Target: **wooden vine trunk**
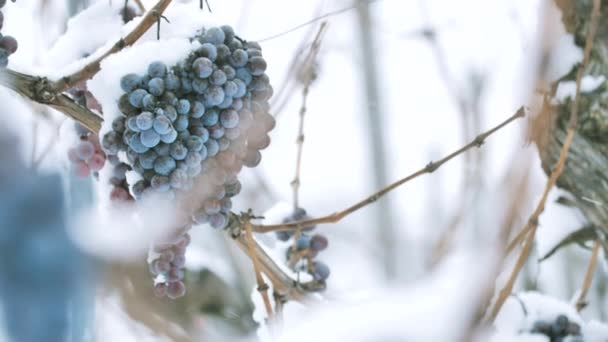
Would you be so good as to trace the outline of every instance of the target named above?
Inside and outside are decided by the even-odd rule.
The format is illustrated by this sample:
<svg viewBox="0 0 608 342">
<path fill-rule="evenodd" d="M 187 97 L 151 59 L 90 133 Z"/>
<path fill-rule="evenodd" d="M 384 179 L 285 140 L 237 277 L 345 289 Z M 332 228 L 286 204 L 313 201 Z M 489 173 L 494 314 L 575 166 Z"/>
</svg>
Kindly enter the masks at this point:
<svg viewBox="0 0 608 342">
<path fill-rule="evenodd" d="M 589 92 L 581 92 L 579 99 L 579 117 L 577 131 L 568 156 L 564 171 L 556 185 L 572 194 L 572 200 L 567 203 L 581 211 L 588 221 L 588 225 L 571 236 L 569 242 L 581 242 L 594 240 L 599 236 L 603 242 L 604 248 L 608 247 L 607 241 L 608 233 L 608 0 L 602 0 L 598 29 L 584 77 L 605 78 L 601 85 Z M 545 173 L 549 174 L 557 162 L 566 134 L 573 98 L 557 103 L 548 98 L 545 102 L 543 110 L 533 124 L 533 134 L 532 139 L 536 143 Z M 583 49 L 590 24 L 592 0 L 554 0 L 562 12 L 562 20 L 568 32 L 574 35 L 576 45 Z M 580 64 L 576 64 L 570 72 L 552 85 L 552 96 L 556 93 L 558 82 L 570 81 L 574 83 Z"/>
</svg>

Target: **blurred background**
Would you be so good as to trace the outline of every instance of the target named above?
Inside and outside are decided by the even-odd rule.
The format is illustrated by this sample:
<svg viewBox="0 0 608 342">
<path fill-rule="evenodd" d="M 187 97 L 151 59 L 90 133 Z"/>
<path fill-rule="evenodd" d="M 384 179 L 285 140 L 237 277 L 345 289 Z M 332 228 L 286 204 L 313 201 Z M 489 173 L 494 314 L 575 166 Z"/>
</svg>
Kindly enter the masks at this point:
<svg viewBox="0 0 608 342">
<path fill-rule="evenodd" d="M 252 210 L 269 218 L 290 213 L 303 85 L 302 65 L 322 21 L 328 23 L 314 65 L 314 78 L 307 92 L 299 203 L 313 218 L 342 210 L 391 183 L 448 154 L 514 114 L 522 106 L 539 108 L 538 66 L 546 67 L 551 81 L 566 73 L 582 55 L 562 27 L 559 10 L 552 1 L 532 0 L 402 0 L 350 1 L 208 0 L 200 25 L 230 24 L 241 37 L 261 43 L 275 93 L 270 107 L 278 122 L 259 167 L 241 172 L 242 193 L 235 199 L 234 212 Z M 145 255 L 118 251 L 102 244 L 75 242 L 64 232 L 67 226 L 87 237 L 87 221 L 103 210 L 104 188 L 92 177 L 80 180 L 69 167 L 66 151 L 75 140 L 69 133 L 73 123 L 61 114 L 23 99 L 0 87 L 2 141 L 0 193 L 1 299 L 4 309 L 3 341 L 37 321 L 36 310 L 55 312 L 64 319 L 48 323 L 43 331 L 69 331 L 69 341 L 219 341 L 264 338 L 267 333 L 257 331 L 255 278 L 249 260 L 222 235 L 206 226 L 195 227 L 187 255 L 187 296 L 176 301 L 156 299 L 152 293 Z M 317 227 L 331 242 L 320 258 L 332 269 L 321 301 L 310 308 L 287 302 L 284 313 L 285 340 L 368 341 L 449 341 L 467 328 L 466 316 L 487 286 L 497 234 L 502 226 L 509 223 L 515 232 L 525 225 L 547 181 L 535 146 L 528 140 L 528 119 L 515 121 L 489 138 L 480 149 L 473 149 L 430 174 L 410 182 L 335 224 Z M 20 0 L 5 7 L 3 32 L 17 37 L 20 49 L 10 58 L 9 69 L 46 76 L 121 35 L 120 0 L 98 0 L 109 7 L 108 17 L 89 21 L 90 47 L 56 46 L 69 21 L 96 1 Z M 537 261 L 568 234 L 586 224 L 579 213 L 554 202 L 562 193 L 556 188 L 541 219 L 533 254 L 516 284 L 519 290 L 540 292 L 566 302 L 573 298 L 583 279 L 590 252 L 579 247 L 568 247 L 543 262 Z M 606 268 L 600 265 L 582 318 L 606 320 Z M 27 285 L 50 278 L 59 285 L 27 290 Z M 258 237 L 270 250 L 277 245 L 273 234 Z M 18 341 L 52 340 L 24 334 Z M 451 322 L 439 333 L 436 319 Z M 179 25 L 180 18 L 168 17 L 169 25 Z M 540 58 L 547 48 L 551 58 Z M 146 9 L 155 2 L 143 0 Z M 191 11 L 200 11 L 195 0 Z M 45 299 L 50 291 L 56 301 Z"/>
</svg>

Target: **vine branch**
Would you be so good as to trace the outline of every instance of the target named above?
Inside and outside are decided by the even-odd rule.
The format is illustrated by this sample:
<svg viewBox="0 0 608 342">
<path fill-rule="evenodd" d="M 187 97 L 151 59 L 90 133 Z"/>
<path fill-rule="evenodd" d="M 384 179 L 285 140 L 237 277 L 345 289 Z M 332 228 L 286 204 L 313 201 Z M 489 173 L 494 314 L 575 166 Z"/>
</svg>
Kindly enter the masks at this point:
<svg viewBox="0 0 608 342">
<path fill-rule="evenodd" d="M 581 89 L 581 83 L 584 72 L 589 60 L 594 39 L 597 29 L 600 10 L 600 0 L 594 0 L 591 15 L 591 27 L 586 38 L 583 60 L 577 71 L 576 78 L 576 90 L 574 100 L 572 102 L 571 113 L 568 124 L 567 135 L 557 163 L 546 183 L 543 194 L 526 225 L 518 235 L 526 236 L 523 248 L 519 256 L 508 281 L 501 291 L 489 317 L 490 321 L 494 320 L 505 302 L 512 292 L 516 280 L 519 274 L 530 254 L 536 231 L 538 227 L 540 215 L 543 213 L 550 190 L 554 187 L 562 173 L 566 162 L 571 145 L 575 135 L 578 122 L 578 107 Z"/>
<path fill-rule="evenodd" d="M 262 276 L 257 256 L 255 252 L 254 241 L 250 222 L 248 217 L 245 221 L 243 225 L 245 230 L 246 236 L 248 253 L 252 262 L 258 286 L 258 290 L 263 300 L 264 304 L 267 314 L 269 320 L 273 319 L 273 312 L 268 293 L 269 286 L 265 282 Z M 247 216 L 251 216 L 250 214 Z"/>
<path fill-rule="evenodd" d="M 521 106 L 516 113 L 498 125 L 485 132 L 480 134 L 470 142 L 443 158 L 435 162 L 431 162 L 421 169 L 397 181 L 382 189 L 363 200 L 342 211 L 319 218 L 282 224 L 270 225 L 258 225 L 252 224 L 253 230 L 258 233 L 264 233 L 274 231 L 293 231 L 302 226 L 336 223 L 345 217 L 366 206 L 373 203 L 386 194 L 404 184 L 422 175 L 433 172 L 452 159 L 474 147 L 480 147 L 489 136 L 516 120 L 525 116 L 527 110 Z"/>
</svg>

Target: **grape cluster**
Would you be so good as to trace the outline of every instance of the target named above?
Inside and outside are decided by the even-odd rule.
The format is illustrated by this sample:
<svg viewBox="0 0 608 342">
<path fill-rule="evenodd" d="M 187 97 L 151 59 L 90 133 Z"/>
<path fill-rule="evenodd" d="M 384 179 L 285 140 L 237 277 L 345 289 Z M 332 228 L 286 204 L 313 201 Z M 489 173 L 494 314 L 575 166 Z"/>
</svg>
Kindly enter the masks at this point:
<svg viewBox="0 0 608 342">
<path fill-rule="evenodd" d="M 246 42 L 237 37 L 230 26 L 201 29 L 193 39 L 198 41 L 196 49 L 176 65 L 170 67 L 159 61 L 149 64 L 145 75 L 127 74 L 122 77 L 120 83 L 123 93 L 118 102 L 118 107 L 122 114 L 112 122 L 112 130 L 104 135 L 102 145 L 108 155 L 123 156 L 126 164 L 141 178 L 133 184 L 128 184 L 130 192 L 137 200 L 151 193 L 159 193 L 172 198 L 178 195 L 183 199 L 196 193 L 197 198 L 188 202 L 192 213 L 192 223 L 199 224 L 207 223 L 218 230 L 228 226 L 228 214 L 232 206 L 231 198 L 240 192 L 241 186 L 237 176 L 243 166 L 256 167 L 261 160 L 260 151 L 270 144 L 269 132 L 274 128 L 275 122 L 269 111 L 268 101 L 273 92 L 266 74 L 266 62 L 262 56 L 261 47 L 256 42 Z M 160 242 L 153 247 L 156 252 L 149 267 L 156 278 L 155 293 L 173 298 L 183 296 L 183 253 L 188 242 L 187 232 L 190 227 L 189 223 L 176 230 L 172 239 Z"/>
<path fill-rule="evenodd" d="M 315 260 L 319 253 L 328 247 L 328 240 L 324 235 L 318 234 L 311 234 L 311 232 L 316 226 L 307 226 L 301 228 L 298 232 L 282 231 L 277 232 L 277 238 L 282 241 L 286 241 L 293 240 L 293 245 L 288 248 L 287 253 L 287 258 L 288 264 L 295 266 L 299 260 L 305 260 L 305 263 L 298 268 L 308 273 L 312 276 L 315 281 L 320 282 L 324 282 L 330 276 L 330 270 L 328 265 L 319 260 Z M 303 208 L 297 208 L 288 217 L 283 220 L 283 223 L 288 223 L 311 219 Z"/>
<path fill-rule="evenodd" d="M 102 169 L 106 161 L 106 157 L 100 146 L 98 136 L 88 130 L 78 123 L 75 123 L 75 128 L 79 138 L 77 146 L 73 147 L 68 150 L 68 158 L 72 163 L 72 167 L 77 177 L 85 178 L 91 175 L 91 173 L 95 173 Z"/>
<path fill-rule="evenodd" d="M 567 341 L 574 342 L 583 342 L 584 340 L 581 334 L 581 328 L 577 323 L 569 321 L 568 317 L 562 314 L 558 316 L 553 322 L 549 322 L 541 320 L 535 322 L 531 331 L 533 333 L 542 334 L 548 337 L 551 342 L 559 342 L 563 341 L 568 337 L 569 337 Z"/>
<path fill-rule="evenodd" d="M 18 48 L 18 44 L 17 40 L 13 37 L 8 35 L 4 36 L 0 32 L 0 67 L 6 67 L 8 64 L 8 60 L 9 56 L 15 52 Z M 2 29 L 4 21 L 4 15 L 0 10 L 0 30 Z M 6 3 L 6 0 L 0 0 L 0 9 L 4 7 Z"/>
</svg>

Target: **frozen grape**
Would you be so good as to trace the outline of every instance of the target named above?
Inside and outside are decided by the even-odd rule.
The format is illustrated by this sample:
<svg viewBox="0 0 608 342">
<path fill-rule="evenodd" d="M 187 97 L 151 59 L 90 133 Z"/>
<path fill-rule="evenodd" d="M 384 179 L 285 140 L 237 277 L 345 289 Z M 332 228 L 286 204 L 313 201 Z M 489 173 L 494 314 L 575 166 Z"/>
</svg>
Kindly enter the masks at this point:
<svg viewBox="0 0 608 342">
<path fill-rule="evenodd" d="M 172 129 L 171 120 L 170 122 L 169 118 L 163 115 L 159 115 L 154 118 L 153 123 L 153 127 L 154 129 L 158 134 L 163 135 L 170 133 Z"/>
<path fill-rule="evenodd" d="M 79 159 L 84 161 L 88 161 L 91 157 L 92 158 L 95 153 L 95 149 L 94 145 L 90 142 L 85 140 L 86 141 L 80 141 L 76 149 L 76 154 Z"/>
<path fill-rule="evenodd" d="M 160 140 L 166 144 L 170 144 L 176 141 L 178 134 L 174 129 L 171 129 L 168 134 L 161 135 Z"/>
<path fill-rule="evenodd" d="M 146 91 L 142 89 L 136 89 L 130 93 L 129 96 L 129 103 L 136 108 L 142 108 L 143 104 L 143 98 L 147 95 L 148 95 L 147 91 Z"/>
<path fill-rule="evenodd" d="M 216 110 L 207 110 L 202 117 L 202 121 L 205 126 L 212 126 L 217 124 L 219 120 L 219 112 Z"/>
<path fill-rule="evenodd" d="M 266 61 L 262 57 L 258 56 L 253 56 L 255 57 L 250 58 L 248 63 L 247 66 L 250 71 L 252 75 L 257 76 L 262 75 L 266 69 L 267 67 Z"/>
<path fill-rule="evenodd" d="M 148 68 L 148 74 L 152 77 L 159 77 L 161 78 L 165 76 L 167 70 L 166 66 L 163 62 L 159 61 L 155 61 L 150 64 Z"/>
<path fill-rule="evenodd" d="M 177 141 L 170 145 L 170 154 L 173 159 L 178 160 L 184 160 L 188 152 L 187 148 L 183 145 L 181 141 Z"/>
<path fill-rule="evenodd" d="M 176 282 L 172 282 L 168 285 L 167 292 L 167 296 L 171 299 L 176 299 L 184 296 L 186 291 L 185 285 L 182 281 L 178 281 Z"/>
<path fill-rule="evenodd" d="M 218 54 L 216 46 L 210 43 L 203 43 L 197 52 L 201 55 L 199 56 L 205 57 L 212 61 L 216 60 Z"/>
<path fill-rule="evenodd" d="M 165 89 L 165 84 L 162 78 L 156 77 L 151 79 L 148 83 L 148 89 L 151 94 L 155 96 L 161 96 L 163 93 Z"/>
<path fill-rule="evenodd" d="M 220 119 L 221 125 L 225 128 L 234 128 L 238 126 L 239 122 L 239 113 L 234 110 L 223 110 L 220 115 Z"/>
<path fill-rule="evenodd" d="M 194 71 L 199 78 L 206 78 L 210 76 L 212 74 L 213 70 L 213 62 L 207 58 L 205 57 L 201 57 L 196 59 L 193 63 L 192 67 Z M 183 83 L 183 78 L 182 81 Z"/>
<path fill-rule="evenodd" d="M 242 67 L 246 65 L 249 59 L 249 57 L 246 51 L 242 49 L 236 49 L 232 54 L 232 63 L 234 67 Z"/>
<path fill-rule="evenodd" d="M 322 281 L 326 280 L 329 276 L 330 274 L 330 270 L 328 266 L 324 263 L 320 261 L 315 261 L 313 264 L 314 271 L 313 272 L 313 278 L 318 281 Z"/>
<path fill-rule="evenodd" d="M 154 163 L 154 171 L 160 175 L 164 175 L 167 176 L 176 168 L 176 164 L 174 159 L 168 156 L 162 156 L 158 158 L 157 158 Z"/>
<path fill-rule="evenodd" d="M 160 136 L 156 131 L 152 129 L 147 130 L 140 133 L 140 138 L 141 142 L 144 146 L 148 148 L 152 148 L 159 144 L 160 140 Z"/>
<path fill-rule="evenodd" d="M 121 78 L 120 83 L 121 88 L 124 92 L 129 93 L 136 89 L 139 85 L 141 82 L 141 78 L 137 75 L 132 73 L 126 75 Z"/>
<path fill-rule="evenodd" d="M 227 80 L 226 74 L 221 70 L 218 69 L 213 72 L 210 78 L 212 84 L 218 86 L 220 86 L 224 84 Z"/>
</svg>

